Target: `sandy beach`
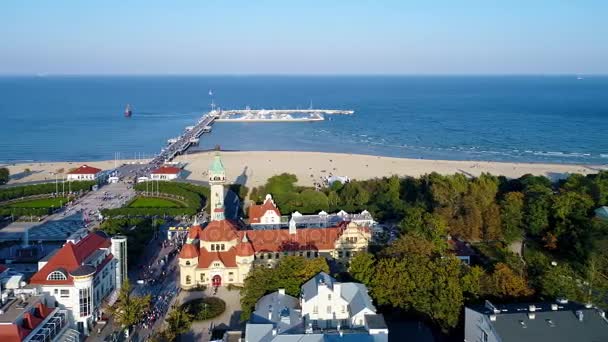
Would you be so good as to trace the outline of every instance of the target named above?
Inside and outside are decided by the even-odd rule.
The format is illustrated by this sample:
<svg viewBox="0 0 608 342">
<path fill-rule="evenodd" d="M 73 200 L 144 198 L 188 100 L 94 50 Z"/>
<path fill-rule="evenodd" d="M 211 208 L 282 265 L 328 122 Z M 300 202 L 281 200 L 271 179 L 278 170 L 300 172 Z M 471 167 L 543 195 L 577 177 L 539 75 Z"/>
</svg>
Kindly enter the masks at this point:
<svg viewBox="0 0 608 342">
<path fill-rule="evenodd" d="M 516 178 L 526 174 L 543 175 L 555 180 L 573 173 L 590 174 L 608 168 L 604 166 L 560 164 L 523 163 L 411 159 L 351 154 L 307 152 L 263 151 L 240 151 L 236 152 L 220 152 L 226 169 L 228 182 L 245 184 L 249 187 L 261 185 L 271 176 L 285 172 L 296 174 L 300 185 L 308 186 L 331 174 L 360 180 L 393 175 L 406 176 L 418 176 L 433 172 L 444 174 L 461 173 L 470 176 L 477 176 L 486 171 L 495 175 L 503 175 L 510 178 Z M 7 165 L 12 176 L 10 183 L 37 181 L 55 178 L 53 172 L 63 168 L 65 173 L 70 169 L 85 164 L 103 169 L 110 169 L 114 167 L 114 160 L 109 161 L 29 163 Z M 185 177 L 191 180 L 206 181 L 206 171 L 213 158 L 214 152 L 204 152 L 177 157 L 176 161 L 185 163 Z M 133 160 L 124 160 L 120 163 L 133 163 Z M 28 168 L 32 171 L 28 175 L 23 171 Z"/>
<path fill-rule="evenodd" d="M 249 187 L 261 185 L 271 176 L 285 172 L 292 173 L 297 176 L 299 184 L 308 186 L 331 174 L 360 180 L 393 175 L 406 176 L 418 176 L 436 171 L 441 174 L 450 174 L 461 173 L 472 176 L 477 176 L 484 172 L 516 178 L 526 174 L 543 175 L 553 179 L 561 178 L 572 173 L 579 173 L 583 174 L 596 173 L 605 167 L 564 164 L 514 163 L 467 161 L 432 160 L 395 158 L 366 155 L 310 152 L 256 151 L 248 152 L 221 152 L 229 181 L 244 184 Z M 187 163 L 185 169 L 188 174 L 188 179 L 199 180 L 206 180 L 205 171 L 210 164 L 214 154 L 209 152 L 180 156 L 177 160 Z"/>
</svg>

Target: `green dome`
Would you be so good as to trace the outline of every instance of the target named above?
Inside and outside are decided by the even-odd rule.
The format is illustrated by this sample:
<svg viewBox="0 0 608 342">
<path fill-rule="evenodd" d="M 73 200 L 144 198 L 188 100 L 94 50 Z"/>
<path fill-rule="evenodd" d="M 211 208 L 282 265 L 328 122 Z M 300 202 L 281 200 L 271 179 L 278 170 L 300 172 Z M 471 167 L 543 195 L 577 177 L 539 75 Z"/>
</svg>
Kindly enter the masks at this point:
<svg viewBox="0 0 608 342">
<path fill-rule="evenodd" d="M 216 153 L 216 154 L 209 170 L 213 174 L 221 174 L 225 173 L 225 170 L 222 162 L 219 153 Z"/>
</svg>

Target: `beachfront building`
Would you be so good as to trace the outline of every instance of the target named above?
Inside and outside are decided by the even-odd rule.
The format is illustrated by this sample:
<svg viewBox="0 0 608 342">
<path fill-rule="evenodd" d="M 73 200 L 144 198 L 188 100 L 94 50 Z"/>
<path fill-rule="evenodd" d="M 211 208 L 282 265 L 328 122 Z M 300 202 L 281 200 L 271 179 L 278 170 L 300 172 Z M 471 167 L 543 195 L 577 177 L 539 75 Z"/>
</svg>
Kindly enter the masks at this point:
<svg viewBox="0 0 608 342">
<path fill-rule="evenodd" d="M 563 300 L 559 300 L 555 303 L 547 302 L 525 304 L 519 303 L 495 305 L 486 300 L 485 305 L 469 306 L 465 308 L 465 341 L 496 342 L 543 341 L 560 342 L 575 341 L 579 342 L 608 341 L 608 322 L 603 311 L 588 305 L 584 305 Z"/>
<path fill-rule="evenodd" d="M 167 181 L 174 180 L 180 177 L 182 171 L 180 168 L 172 166 L 163 165 L 158 168 L 150 172 L 149 180 L 158 180 Z"/>
<path fill-rule="evenodd" d="M 50 342 L 67 341 L 80 341 L 79 333 L 71 329 L 72 323 L 69 312 L 65 309 L 60 308 L 55 306 L 53 299 L 43 294 L 39 294 L 35 291 L 20 291 L 6 290 L 2 292 L 2 302 L 0 312 L 0 340 L 8 342 L 33 341 L 46 341 Z"/>
<path fill-rule="evenodd" d="M 86 165 L 81 166 L 72 170 L 67 173 L 67 181 L 71 181 L 98 180 L 102 175 L 102 170 L 97 168 Z"/>
<path fill-rule="evenodd" d="M 365 285 L 358 283 L 342 283 L 325 273 L 321 272 L 302 285 L 299 299 L 286 294 L 284 289 L 280 289 L 276 292 L 264 296 L 257 302 L 250 322 L 246 325 L 245 340 L 253 342 L 308 340 L 313 341 L 341 340 L 356 341 L 388 341 L 388 329 L 382 315 L 377 313 Z"/>
<path fill-rule="evenodd" d="M 254 204 L 249 206 L 248 212 L 249 222 L 250 226 L 254 229 L 281 229 L 281 214 L 278 208 L 273 200 L 271 195 L 267 194 L 263 203 L 259 205 Z"/>
<path fill-rule="evenodd" d="M 111 302 L 115 299 L 120 280 L 126 279 L 126 260 L 119 260 L 125 257 L 126 241 L 125 237 L 117 237 L 117 239 L 111 239 L 104 233 L 100 231 L 89 233 L 84 229 L 73 234 L 61 248 L 39 262 L 39 269 L 30 280 L 30 284 L 38 287 L 40 291 L 50 296 L 57 302 L 59 307 L 67 309 L 75 323 L 79 332 L 88 335 L 93 323 L 101 318 L 103 301 Z"/>
</svg>

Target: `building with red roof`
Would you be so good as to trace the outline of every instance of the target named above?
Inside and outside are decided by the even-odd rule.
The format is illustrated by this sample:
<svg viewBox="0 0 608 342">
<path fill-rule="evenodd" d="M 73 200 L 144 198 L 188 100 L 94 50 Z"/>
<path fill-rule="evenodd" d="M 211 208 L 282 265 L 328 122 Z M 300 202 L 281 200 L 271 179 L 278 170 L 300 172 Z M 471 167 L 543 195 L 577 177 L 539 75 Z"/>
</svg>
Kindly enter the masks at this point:
<svg viewBox="0 0 608 342">
<path fill-rule="evenodd" d="M 204 228 L 195 221 L 189 230 L 187 239 L 179 255 L 180 285 L 183 289 L 190 289 L 202 285 L 219 286 L 231 284 L 241 285 L 254 264 L 271 267 L 280 259 L 287 256 L 299 256 L 309 258 L 321 257 L 335 259 L 339 262 L 345 262 L 356 253 L 367 250 L 371 235 L 369 227 L 352 222 L 340 221 L 334 226 L 315 228 L 298 229 L 293 218 L 289 223 L 289 229 L 268 229 L 242 230 L 236 222 L 225 219 L 223 201 L 224 195 L 225 169 L 217 153 L 209 170 L 209 180 L 211 187 L 211 203 L 212 213 L 210 222 Z M 280 222 L 281 214 L 271 196 L 267 195 L 263 204 L 250 206 L 249 211 L 250 224 L 253 229 L 257 225 L 272 225 Z"/>
<path fill-rule="evenodd" d="M 281 214 L 278 208 L 273 200 L 271 195 L 267 194 L 263 203 L 259 205 L 254 204 L 249 206 L 248 213 L 249 220 L 249 224 L 255 229 L 273 229 L 280 228 L 281 224 Z"/>
<path fill-rule="evenodd" d="M 52 297 L 61 307 L 71 311 L 79 331 L 87 335 L 95 321 L 101 317 L 100 309 L 104 301 L 120 288 L 121 282 L 126 276 L 126 238 L 121 236 L 110 238 L 101 231 L 90 233 L 85 229 L 72 234 L 60 249 L 53 252 L 39 262 L 39 270 L 30 278 L 30 284 L 35 285 L 43 292 Z"/>
<path fill-rule="evenodd" d="M 68 310 L 51 306 L 53 300 L 47 296 L 23 291 L 18 293 L 13 291 L 5 292 L 0 315 L 0 340 L 4 342 L 39 341 L 48 341 L 52 342 L 69 340 L 66 338 L 74 333 L 70 328 L 72 323 Z"/>
<path fill-rule="evenodd" d="M 79 167 L 72 170 L 67 173 L 67 180 L 70 181 L 95 180 L 97 180 L 101 176 L 102 170 L 98 168 L 92 167 L 87 165 L 83 165 Z"/>
<path fill-rule="evenodd" d="M 164 180 L 162 181 L 173 180 L 179 178 L 182 171 L 182 169 L 177 167 L 167 165 L 163 165 L 158 168 L 150 172 L 150 180 Z"/>
</svg>

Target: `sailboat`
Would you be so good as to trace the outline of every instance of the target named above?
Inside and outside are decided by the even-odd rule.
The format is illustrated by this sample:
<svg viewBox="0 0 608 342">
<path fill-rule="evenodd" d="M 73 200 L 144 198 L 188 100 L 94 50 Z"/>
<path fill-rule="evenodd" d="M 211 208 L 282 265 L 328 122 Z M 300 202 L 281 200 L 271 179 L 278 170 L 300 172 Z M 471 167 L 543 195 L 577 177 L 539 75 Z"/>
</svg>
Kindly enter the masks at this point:
<svg viewBox="0 0 608 342">
<path fill-rule="evenodd" d="M 131 117 L 132 115 L 132 110 L 129 104 L 127 104 L 127 105 L 124 112 L 124 116 L 127 117 Z"/>
</svg>

